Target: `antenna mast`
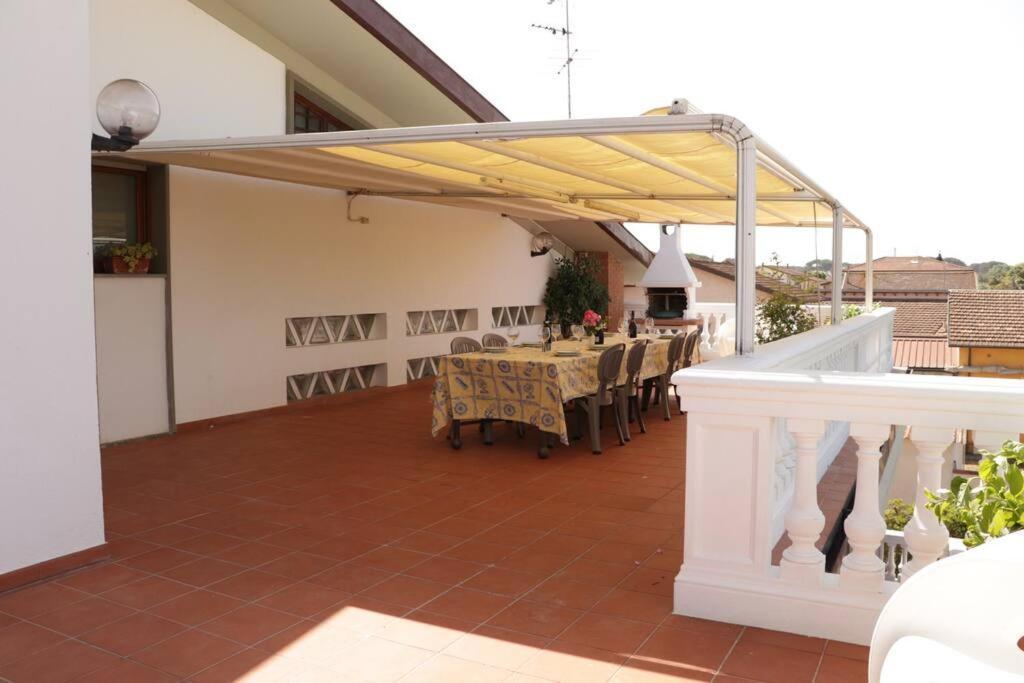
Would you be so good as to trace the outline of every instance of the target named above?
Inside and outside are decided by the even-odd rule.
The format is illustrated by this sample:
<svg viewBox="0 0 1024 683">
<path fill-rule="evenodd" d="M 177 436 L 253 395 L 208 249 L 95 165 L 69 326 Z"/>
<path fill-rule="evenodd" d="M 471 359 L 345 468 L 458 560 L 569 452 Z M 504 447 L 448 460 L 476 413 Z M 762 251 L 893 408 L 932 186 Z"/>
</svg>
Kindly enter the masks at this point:
<svg viewBox="0 0 1024 683">
<path fill-rule="evenodd" d="M 565 71 L 567 87 L 567 108 L 568 118 L 572 119 L 572 97 L 571 66 L 578 51 L 573 49 L 571 45 L 570 16 L 570 0 L 565 0 L 565 23 L 563 27 L 557 27 L 545 25 L 531 24 L 531 28 L 538 28 L 549 32 L 556 37 L 560 35 L 565 38 L 566 59 L 556 73 L 556 77 Z M 547 5 L 552 5 L 556 0 L 547 0 Z"/>
</svg>

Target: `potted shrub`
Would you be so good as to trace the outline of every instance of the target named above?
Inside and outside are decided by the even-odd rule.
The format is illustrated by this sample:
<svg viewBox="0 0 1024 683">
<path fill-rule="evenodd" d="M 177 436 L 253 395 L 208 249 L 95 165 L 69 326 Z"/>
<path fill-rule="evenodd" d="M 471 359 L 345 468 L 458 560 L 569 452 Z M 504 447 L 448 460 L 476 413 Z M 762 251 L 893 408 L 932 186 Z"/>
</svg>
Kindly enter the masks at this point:
<svg viewBox="0 0 1024 683">
<path fill-rule="evenodd" d="M 597 265 L 593 257 L 587 254 L 578 254 L 574 259 L 560 258 L 556 260 L 554 273 L 548 279 L 543 301 L 549 316 L 560 324 L 563 337 L 569 336 L 569 328 L 573 325 L 582 324 L 585 312 L 589 310 L 606 312 L 609 299 L 608 289 L 597 279 Z"/>
<path fill-rule="evenodd" d="M 1024 444 L 1007 440 L 997 453 L 982 451 L 983 457 L 979 465 L 978 476 L 970 479 L 960 476 L 953 477 L 949 488 L 933 492 L 925 490 L 928 500 L 927 506 L 948 529 L 952 537 L 961 537 L 967 549 L 1024 528 Z"/>
<path fill-rule="evenodd" d="M 104 262 L 104 266 L 107 273 L 148 273 L 151 260 L 158 252 L 149 242 L 141 244 L 127 244 L 108 247 Z"/>
</svg>

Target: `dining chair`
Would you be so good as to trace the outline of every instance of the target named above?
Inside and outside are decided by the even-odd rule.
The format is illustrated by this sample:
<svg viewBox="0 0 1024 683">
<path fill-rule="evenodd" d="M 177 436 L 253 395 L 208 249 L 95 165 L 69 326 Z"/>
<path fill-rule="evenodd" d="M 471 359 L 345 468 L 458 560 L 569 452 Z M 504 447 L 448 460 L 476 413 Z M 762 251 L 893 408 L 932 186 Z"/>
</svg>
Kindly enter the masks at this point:
<svg viewBox="0 0 1024 683">
<path fill-rule="evenodd" d="M 585 412 L 588 419 L 592 452 L 599 455 L 602 451 L 600 440 L 600 414 L 603 407 L 611 406 L 620 446 L 625 444 L 625 439 L 620 412 L 616 404 L 615 391 L 622 365 L 625 344 L 617 344 L 603 351 L 598 359 L 597 370 L 597 390 L 592 394 L 574 399 L 574 409 L 576 413 L 576 436 L 582 438 L 583 418 Z"/>
<path fill-rule="evenodd" d="M 666 370 L 661 374 L 644 381 L 642 406 L 645 410 L 653 391 L 655 404 L 661 403 L 665 420 L 671 419 L 668 397 L 671 376 L 679 367 L 687 336 L 680 333 L 670 339 L 667 354 L 667 363 Z"/>
<path fill-rule="evenodd" d="M 485 333 L 482 338 L 482 346 L 486 348 L 500 348 L 508 346 L 508 340 L 502 335 L 495 333 Z"/>
<path fill-rule="evenodd" d="M 460 336 L 461 337 L 456 337 L 451 340 L 451 355 L 476 352 L 482 351 L 482 344 L 471 338 Z"/>
<path fill-rule="evenodd" d="M 690 332 L 686 337 L 683 345 L 682 362 L 682 368 L 691 367 L 694 363 L 695 359 L 699 356 L 699 343 L 702 330 L 698 329 Z"/>
<path fill-rule="evenodd" d="M 475 422 L 479 423 L 479 429 L 483 436 L 484 445 L 493 445 L 493 439 L 492 420 L 488 419 L 478 420 L 460 420 L 452 418 L 449 437 L 453 449 L 459 450 L 462 444 L 461 435 L 461 425 Z M 460 336 L 452 339 L 450 345 L 452 355 L 478 352 L 482 351 L 481 343 L 469 337 Z"/>
<path fill-rule="evenodd" d="M 634 344 L 627 353 L 625 362 L 626 378 L 624 383 L 615 387 L 616 402 L 626 443 L 631 440 L 629 425 L 630 420 L 634 415 L 641 433 L 646 433 L 646 427 L 640 407 L 639 397 L 640 393 L 639 378 L 648 344 L 646 340 Z"/>
</svg>

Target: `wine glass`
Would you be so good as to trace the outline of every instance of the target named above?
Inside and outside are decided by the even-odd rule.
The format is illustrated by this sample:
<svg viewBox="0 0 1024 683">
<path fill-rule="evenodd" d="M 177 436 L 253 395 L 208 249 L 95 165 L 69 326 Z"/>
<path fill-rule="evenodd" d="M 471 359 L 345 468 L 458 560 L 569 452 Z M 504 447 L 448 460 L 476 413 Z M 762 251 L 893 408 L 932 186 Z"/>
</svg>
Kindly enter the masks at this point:
<svg viewBox="0 0 1024 683">
<path fill-rule="evenodd" d="M 585 328 L 581 325 L 572 325 L 571 328 L 572 337 L 574 341 L 579 342 L 585 337 Z"/>
<path fill-rule="evenodd" d="M 516 346 L 516 341 L 520 335 L 520 330 L 517 325 L 513 324 L 508 327 L 507 331 L 507 335 L 512 342 L 512 346 Z"/>
<path fill-rule="evenodd" d="M 548 326 L 542 324 L 540 332 L 540 336 L 543 343 L 547 346 L 552 342 L 553 330 Z"/>
<path fill-rule="evenodd" d="M 628 324 L 624 316 L 623 318 L 620 319 L 618 326 L 618 332 L 620 336 L 626 336 L 628 328 Z"/>
<path fill-rule="evenodd" d="M 654 325 L 655 325 L 653 317 L 647 316 L 645 319 L 645 330 L 647 334 L 652 334 L 654 330 Z"/>
</svg>

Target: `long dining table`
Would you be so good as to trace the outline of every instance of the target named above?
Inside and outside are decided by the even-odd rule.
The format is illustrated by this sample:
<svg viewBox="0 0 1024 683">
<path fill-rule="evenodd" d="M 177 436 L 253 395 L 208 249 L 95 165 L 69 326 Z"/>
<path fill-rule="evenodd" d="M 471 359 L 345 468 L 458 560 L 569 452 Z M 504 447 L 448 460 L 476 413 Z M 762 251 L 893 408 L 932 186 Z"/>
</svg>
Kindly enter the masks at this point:
<svg viewBox="0 0 1024 683">
<path fill-rule="evenodd" d="M 564 445 L 569 443 L 564 405 L 575 398 L 595 393 L 597 389 L 597 364 L 601 351 L 618 343 L 626 343 L 626 352 L 635 341 L 620 335 L 606 335 L 605 345 L 596 346 L 587 341 L 562 340 L 554 342 L 550 351 L 532 345 L 510 346 L 501 351 L 481 351 L 442 357 L 432 395 L 432 434 L 436 435 L 453 421 L 501 420 L 535 426 L 543 433 L 557 436 Z M 648 343 L 640 375 L 641 380 L 661 375 L 667 370 L 670 335 L 639 335 L 636 341 Z M 540 455 L 547 456 L 548 440 L 542 437 Z M 453 430 L 453 447 L 460 447 L 458 430 Z M 626 377 L 624 357 L 619 383 L 625 383 Z"/>
</svg>

